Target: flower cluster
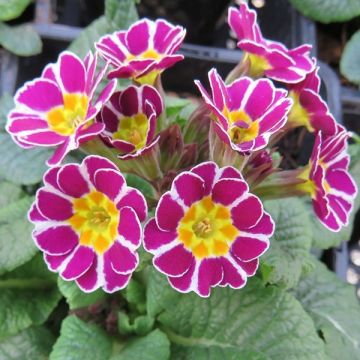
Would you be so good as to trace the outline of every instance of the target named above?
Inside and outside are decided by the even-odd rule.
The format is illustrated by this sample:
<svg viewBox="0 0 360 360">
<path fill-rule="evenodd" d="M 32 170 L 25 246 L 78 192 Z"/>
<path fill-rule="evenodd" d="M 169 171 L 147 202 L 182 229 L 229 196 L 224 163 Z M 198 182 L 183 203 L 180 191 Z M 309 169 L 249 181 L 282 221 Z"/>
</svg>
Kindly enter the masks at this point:
<svg viewBox="0 0 360 360">
<path fill-rule="evenodd" d="M 263 206 L 262 199 L 297 195 L 308 196 L 312 201 L 315 214 L 323 225 L 334 232 L 348 224 L 357 188 L 349 173 L 348 132 L 336 122 L 320 93 L 320 80 L 315 60 L 309 57 L 310 45 L 304 45 L 291 49 L 263 37 L 256 21 L 256 14 L 244 2 L 237 8 L 229 8 L 228 23 L 239 40 L 238 45 L 245 55 L 224 81 L 214 68 L 209 73 L 210 92 L 198 81 L 194 81 L 202 97 L 184 125 L 166 109 L 167 100 L 161 82 L 162 72 L 184 58 L 177 52 L 183 41 L 186 31 L 163 20 L 139 20 L 128 29 L 104 36 L 95 44 L 96 52 L 88 54 L 84 60 L 69 52 L 63 52 L 55 63 L 47 66 L 40 77 L 25 84 L 15 95 L 15 107 L 8 116 L 7 130 L 17 144 L 25 148 L 37 146 L 57 146 L 47 163 L 48 167 L 29 213 L 29 219 L 34 225 L 33 238 L 50 270 L 56 272 L 67 281 L 74 280 L 83 291 L 90 292 L 100 288 L 107 292 L 114 292 L 126 286 L 141 260 L 137 251 L 141 245 L 151 255 L 154 267 L 166 275 L 171 286 L 181 292 L 194 292 L 203 297 L 209 297 L 213 286 L 240 288 L 256 273 L 261 256 L 268 248 L 276 225 Z M 307 166 L 282 170 L 277 142 L 296 127 L 304 127 L 316 138 L 312 153 Z M 88 155 L 81 163 L 62 163 L 68 153 L 76 148 Z M 146 190 L 143 195 L 138 189 L 127 185 L 127 174 L 135 175 L 134 185 Z M 120 88 L 118 78 L 127 79 L 131 84 Z M 281 89 L 273 80 L 284 83 Z M 148 219 L 148 207 L 154 216 Z"/>
</svg>

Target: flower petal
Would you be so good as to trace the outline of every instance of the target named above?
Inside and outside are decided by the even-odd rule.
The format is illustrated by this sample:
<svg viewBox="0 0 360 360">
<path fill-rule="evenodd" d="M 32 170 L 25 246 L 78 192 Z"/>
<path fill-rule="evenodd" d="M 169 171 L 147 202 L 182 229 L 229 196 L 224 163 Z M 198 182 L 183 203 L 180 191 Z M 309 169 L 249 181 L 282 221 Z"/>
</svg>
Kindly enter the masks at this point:
<svg viewBox="0 0 360 360">
<path fill-rule="evenodd" d="M 124 207 L 120 209 L 120 219 L 118 227 L 118 233 L 122 236 L 136 247 L 140 245 L 142 235 L 142 231 L 140 223 L 137 216 L 135 212 L 132 208 L 128 207 Z"/>
<path fill-rule="evenodd" d="M 158 203 L 156 210 L 156 220 L 157 224 L 161 230 L 168 231 L 174 231 L 177 227 L 180 220 L 184 215 L 184 211 L 181 205 L 171 197 L 171 193 L 167 192 L 161 198 Z"/>
<path fill-rule="evenodd" d="M 83 246 L 79 246 L 72 254 L 70 259 L 61 273 L 61 276 L 66 280 L 73 280 L 78 278 L 87 272 L 91 266 L 93 262 L 95 257 L 95 253 L 91 248 Z"/>
<path fill-rule="evenodd" d="M 150 252 L 157 249 L 162 246 L 170 243 L 177 238 L 177 233 L 174 231 L 162 231 L 158 226 L 156 222 L 155 218 L 151 218 L 144 228 L 144 246 L 145 250 Z"/>
<path fill-rule="evenodd" d="M 160 271 L 170 276 L 177 277 L 185 274 L 195 260 L 191 252 L 187 251 L 182 244 L 181 244 L 174 247 L 158 256 L 155 256 L 153 259 L 154 266 Z"/>
<path fill-rule="evenodd" d="M 186 206 L 191 206 L 194 202 L 198 201 L 203 197 L 204 193 L 204 181 L 198 176 L 190 172 L 183 172 L 174 179 L 172 188 L 176 191 L 180 198 Z"/>
<path fill-rule="evenodd" d="M 141 192 L 139 190 L 129 187 L 128 186 L 126 193 L 124 194 L 116 205 L 118 209 L 120 209 L 125 206 L 131 207 L 134 210 L 138 217 L 140 222 L 142 222 L 146 219 L 147 215 L 147 204 L 145 199 Z"/>
<path fill-rule="evenodd" d="M 61 226 L 52 227 L 42 230 L 34 230 L 33 237 L 36 244 L 41 250 L 50 255 L 62 255 L 67 254 L 74 249 L 74 248 L 78 243 L 79 239 L 78 236 L 70 226 L 63 225 Z"/>
<path fill-rule="evenodd" d="M 82 196 L 90 190 L 87 182 L 84 178 L 81 172 L 79 165 L 75 164 L 68 164 L 61 168 L 57 175 L 57 182 L 59 186 L 64 193 L 73 197 L 78 198 Z"/>
<path fill-rule="evenodd" d="M 239 236 L 232 245 L 231 249 L 231 253 L 238 258 L 243 261 L 249 261 L 259 257 L 268 249 L 269 245 L 269 241 L 264 239 L 258 239 L 250 237 Z"/>
<path fill-rule="evenodd" d="M 133 272 L 137 266 L 139 261 L 137 254 L 132 252 L 132 251 L 118 242 L 119 241 L 115 241 L 108 251 L 104 255 L 104 262 L 110 262 L 113 269 L 116 273 L 126 275 L 124 274 L 129 274 Z"/>
<path fill-rule="evenodd" d="M 235 202 L 243 195 L 248 191 L 248 186 L 245 181 L 237 179 L 222 179 L 217 181 L 214 186 L 212 190 L 212 200 L 225 206 L 230 206 Z"/>
<path fill-rule="evenodd" d="M 94 182 L 95 186 L 98 191 L 107 195 L 110 199 L 114 201 L 123 189 L 126 184 L 124 177 L 118 171 L 111 169 L 100 169 L 95 172 L 94 178 Z"/>
<path fill-rule="evenodd" d="M 260 219 L 262 217 L 263 211 L 262 202 L 255 196 L 250 194 L 246 199 L 242 201 L 236 206 L 231 210 L 231 214 L 233 223 L 237 228 L 241 230 L 246 229 L 255 225 Z"/>
<path fill-rule="evenodd" d="M 40 189 L 37 194 L 37 206 L 42 215 L 51 220 L 59 221 L 63 221 L 69 219 L 73 215 L 72 206 L 70 201 L 54 193 L 48 191 L 44 189 Z"/>
</svg>

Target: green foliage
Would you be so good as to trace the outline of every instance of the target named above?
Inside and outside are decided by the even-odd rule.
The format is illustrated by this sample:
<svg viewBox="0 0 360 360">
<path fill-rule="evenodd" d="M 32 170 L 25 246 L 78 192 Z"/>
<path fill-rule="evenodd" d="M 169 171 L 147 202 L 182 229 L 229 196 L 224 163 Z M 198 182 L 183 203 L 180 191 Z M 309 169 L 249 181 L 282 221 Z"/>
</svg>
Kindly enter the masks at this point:
<svg viewBox="0 0 360 360">
<path fill-rule="evenodd" d="M 346 21 L 360 15 L 360 2 L 357 0 L 290 0 L 294 7 L 305 16 L 319 22 L 326 23 Z"/>
<path fill-rule="evenodd" d="M 0 358 L 3 360 L 47 360 L 53 344 L 55 340 L 53 334 L 44 327 L 36 326 L 35 327 L 31 327 L 19 333 L 0 342 Z"/>
<path fill-rule="evenodd" d="M 69 48 L 72 51 L 83 57 L 86 55 L 89 50 L 94 48 L 94 43 L 99 40 L 101 36 L 116 31 L 127 28 L 132 23 L 138 19 L 134 1 L 135 0 L 105 0 L 105 14 L 91 23 L 90 25 L 81 32 L 80 36 L 73 41 Z"/>
<path fill-rule="evenodd" d="M 343 282 L 333 273 L 326 269 L 325 265 L 314 259 L 315 269 L 301 280 L 296 291 L 296 295 L 306 310 L 313 319 L 316 327 L 323 337 L 325 344 L 325 350 L 330 359 L 336 360 L 341 359 L 360 359 L 360 313 L 359 302 L 355 295 L 355 288 Z"/>
<path fill-rule="evenodd" d="M 213 288 L 211 298 L 203 299 L 194 294 L 188 295 L 179 295 L 175 301 L 168 302 L 165 309 L 159 316 L 159 320 L 172 343 L 171 359 L 245 359 L 274 359 L 281 360 L 296 359 L 317 360 L 325 358 L 323 342 L 318 338 L 312 321 L 295 298 L 288 293 L 274 286 L 265 287 L 258 279 L 252 279 L 245 288 L 239 291 L 226 288 Z"/>
<path fill-rule="evenodd" d="M 37 256 L 29 262 L 11 272 L 6 273 L 0 277 L 0 340 L 16 334 L 20 331 L 27 328 L 32 325 L 40 325 L 45 321 L 56 306 L 61 296 L 57 289 L 54 275 L 48 271 L 41 257 Z"/>
<path fill-rule="evenodd" d="M 131 359 L 152 360 L 165 360 L 169 359 L 170 353 L 170 343 L 168 339 L 164 333 L 157 329 L 152 332 L 144 337 L 140 337 L 133 339 L 126 343 L 119 353 L 115 353 L 113 357 L 109 360 L 127 360 Z"/>
<path fill-rule="evenodd" d="M 132 174 L 126 174 L 126 181 L 128 186 L 133 187 L 141 191 L 142 194 L 147 197 L 152 198 L 154 197 L 154 190 L 152 186 L 145 180 L 136 175 Z"/>
<path fill-rule="evenodd" d="M 50 355 L 50 360 L 82 360 L 86 359 L 97 360 L 105 360 L 110 358 L 112 347 L 112 339 L 101 329 L 95 325 L 86 323 L 74 316 L 70 316 L 65 319 L 62 324 L 60 337 L 57 340 Z"/>
<path fill-rule="evenodd" d="M 31 259 L 37 251 L 36 247 L 31 237 L 32 225 L 28 220 L 26 215 L 33 200 L 33 198 L 27 196 L 16 200 L 9 201 L 6 205 L 4 204 L 0 209 L 0 275 L 8 271 L 11 271 Z M 7 192 L 0 192 L 0 202 L 7 197 L 11 197 L 11 193 Z M 0 191 L 3 191 L 5 183 L 0 183 Z"/>
<path fill-rule="evenodd" d="M 16 144 L 5 130 L 5 126 L 8 112 L 13 108 L 14 104 L 12 97 L 6 93 L 0 100 L 0 151 L 1 155 L 0 160 L 0 177 L 17 184 L 30 185 L 40 182 L 44 173 L 47 169 L 45 162 L 52 155 L 53 150 L 46 148 L 23 149 Z"/>
<path fill-rule="evenodd" d="M 65 298 L 69 306 L 70 310 L 89 306 L 100 301 L 105 300 L 106 294 L 100 289 L 92 293 L 84 293 L 77 285 L 74 281 L 66 281 L 58 277 L 58 281 L 57 283 L 60 291 Z"/>
<path fill-rule="evenodd" d="M 340 65 L 340 70 L 343 76 L 344 76 L 350 81 L 360 86 L 360 66 L 359 68 L 360 60 L 360 30 L 355 33 L 347 43 L 345 47 L 341 58 Z"/>
<path fill-rule="evenodd" d="M 0 22 L 0 45 L 9 51 L 19 56 L 30 56 L 35 55 L 41 53 L 42 49 L 42 45 L 41 38 L 31 25 L 27 24 L 24 24 L 16 26 L 9 26 L 5 24 Z"/>
<path fill-rule="evenodd" d="M 26 8 L 32 1 L 33 0 L 0 0 L 0 21 L 6 21 L 14 19 L 20 16 Z"/>
<path fill-rule="evenodd" d="M 275 233 L 271 240 L 271 244 L 269 249 L 262 258 L 263 262 L 272 267 L 272 271 L 268 274 L 267 279 L 270 283 L 276 283 L 284 286 L 287 288 L 292 288 L 297 284 L 303 271 L 309 271 L 309 253 L 311 245 L 311 225 L 309 221 L 309 210 L 305 208 L 300 200 L 296 198 L 289 198 L 289 199 L 266 201 L 265 207 L 271 215 L 276 225 L 275 229 Z"/>
</svg>

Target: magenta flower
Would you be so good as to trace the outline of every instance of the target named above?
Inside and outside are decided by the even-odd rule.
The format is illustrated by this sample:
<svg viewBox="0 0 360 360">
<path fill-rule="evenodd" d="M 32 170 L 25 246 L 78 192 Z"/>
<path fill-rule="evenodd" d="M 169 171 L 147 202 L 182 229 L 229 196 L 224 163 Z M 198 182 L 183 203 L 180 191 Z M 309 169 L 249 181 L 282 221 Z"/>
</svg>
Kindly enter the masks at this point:
<svg viewBox="0 0 360 360">
<path fill-rule="evenodd" d="M 108 78 L 131 78 L 141 83 L 153 84 L 157 76 L 166 69 L 172 66 L 177 62 L 183 59 L 183 56 L 176 53 L 182 43 L 186 33 L 185 29 L 179 26 L 174 26 L 164 20 L 151 21 L 146 18 L 135 23 L 126 31 L 119 31 L 112 34 L 102 37 L 96 46 L 102 57 L 112 65 L 115 69 L 109 73 Z"/>
<path fill-rule="evenodd" d="M 347 140 L 349 136 L 343 127 L 338 126 L 337 133 L 333 136 L 324 136 L 320 131 L 317 135 L 309 166 L 305 170 L 299 177 L 306 181 L 299 186 L 311 195 L 315 213 L 322 224 L 332 231 L 338 231 L 349 223 L 349 215 L 353 207 L 353 203 L 357 193 L 357 186 L 348 171 L 350 158 L 347 152 Z"/>
<path fill-rule="evenodd" d="M 229 145 L 236 151 L 243 153 L 258 150 L 265 147 L 268 143 L 270 137 L 286 124 L 286 117 L 291 105 L 291 100 L 286 97 L 287 93 L 285 90 L 275 88 L 270 80 L 265 79 L 255 80 L 245 77 L 235 80 L 231 85 L 226 85 L 218 74 L 214 68 L 209 73 L 209 80 L 212 92 L 212 99 L 199 81 L 194 81 L 199 89 L 206 104 L 215 116 L 214 127 L 216 132 L 223 142 Z"/>
<path fill-rule="evenodd" d="M 156 125 L 157 119 L 163 110 L 163 102 L 161 97 L 155 88 L 147 85 L 138 87 L 134 86 L 130 86 L 123 91 L 114 93 L 98 115 L 98 120 L 105 124 L 105 130 L 101 135 L 106 143 L 110 144 L 120 150 L 123 155 L 119 157 L 125 159 L 137 157 L 151 149 L 157 142 L 159 138 L 155 138 Z"/>
<path fill-rule="evenodd" d="M 288 125 L 293 126 L 305 126 L 310 132 L 321 131 L 325 135 L 334 135 L 336 131 L 336 121 L 330 112 L 326 103 L 322 99 L 319 93 L 320 91 L 320 79 L 318 75 L 318 68 L 315 68 L 312 72 L 307 75 L 304 80 L 296 84 L 292 84 L 287 87 L 290 89 L 289 95 L 293 101 L 293 105 L 288 116 Z"/>
<path fill-rule="evenodd" d="M 239 41 L 238 45 L 246 54 L 246 58 L 250 63 L 250 75 L 254 77 L 259 77 L 266 76 L 275 80 L 287 83 L 295 83 L 304 79 L 306 75 L 313 70 L 314 65 L 309 56 L 311 45 L 303 45 L 293 49 L 287 49 L 283 44 L 265 39 L 262 35 L 258 25 L 256 12 L 250 9 L 246 3 L 242 2 L 238 9 L 230 6 L 228 14 L 228 22 L 231 28 L 235 33 Z"/>
<path fill-rule="evenodd" d="M 35 201 L 29 213 L 29 218 L 35 225 L 33 236 L 35 243 L 44 253 L 44 258 L 50 270 L 59 273 L 62 278 L 69 281 L 73 279 L 84 292 L 91 292 L 101 287 L 107 292 L 113 292 L 125 287 L 138 264 L 138 255 L 135 250 L 140 246 L 142 234 L 140 221 L 144 221 L 147 215 L 147 205 L 143 196 L 139 191 L 127 186 L 124 178 L 113 163 L 104 158 L 96 156 L 89 156 L 80 164 L 68 164 L 61 167 L 50 168 L 44 177 L 44 186 L 38 190 Z"/>
<path fill-rule="evenodd" d="M 255 275 L 259 262 L 258 258 L 269 248 L 269 239 L 274 231 L 274 225 L 270 216 L 265 212 L 259 199 L 248 192 L 248 186 L 238 171 L 232 167 L 218 168 L 214 162 L 207 162 L 194 167 L 188 172 L 183 172 L 174 179 L 171 190 L 165 193 L 161 198 L 156 209 L 155 217 L 146 224 L 144 231 L 144 246 L 147 251 L 154 254 L 153 263 L 158 270 L 168 276 L 169 283 L 180 292 L 188 292 L 193 291 L 201 296 L 206 297 L 210 295 L 211 287 L 228 285 L 233 288 L 240 288 L 246 285 L 247 277 Z"/>
<path fill-rule="evenodd" d="M 116 85 L 116 81 L 112 81 L 107 84 L 97 99 L 94 94 L 97 87 L 104 75 L 106 67 L 95 75 L 97 60 L 90 52 L 83 62 L 75 55 L 69 52 L 62 52 L 56 64 L 49 64 L 44 70 L 41 77 L 25 84 L 15 95 L 16 108 L 9 114 L 7 130 L 19 145 L 26 148 L 36 146 L 58 146 L 53 155 L 48 161 L 47 165 L 56 165 L 60 163 L 69 151 L 76 149 L 82 143 L 92 138 L 103 131 L 105 125 L 94 122 L 94 118 L 104 104 L 110 97 Z"/>
</svg>

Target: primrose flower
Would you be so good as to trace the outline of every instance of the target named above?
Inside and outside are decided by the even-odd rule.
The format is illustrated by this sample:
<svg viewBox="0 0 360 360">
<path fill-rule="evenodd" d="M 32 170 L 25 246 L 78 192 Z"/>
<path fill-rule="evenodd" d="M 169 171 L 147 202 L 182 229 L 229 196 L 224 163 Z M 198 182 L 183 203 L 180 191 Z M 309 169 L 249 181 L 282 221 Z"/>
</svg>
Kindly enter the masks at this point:
<svg viewBox="0 0 360 360">
<path fill-rule="evenodd" d="M 199 89 L 206 104 L 215 116 L 214 127 L 217 134 L 223 142 L 231 146 L 233 150 L 244 153 L 261 149 L 267 145 L 270 137 L 286 124 L 286 117 L 291 105 L 291 100 L 286 97 L 287 93 L 285 90 L 275 88 L 270 80 L 266 79 L 255 80 L 245 77 L 235 80 L 231 85 L 226 85 L 218 74 L 216 70 L 212 69 L 209 73 L 209 80 L 212 92 L 212 99 L 199 81 L 194 81 Z"/>
<path fill-rule="evenodd" d="M 318 75 L 318 67 L 311 72 L 312 73 L 307 74 L 304 80 L 296 84 L 288 84 L 289 94 L 293 101 L 293 105 L 288 116 L 288 126 L 305 126 L 309 132 L 320 131 L 325 135 L 334 135 L 336 131 L 336 121 L 330 112 L 326 103 L 321 97 L 319 93 L 320 91 L 320 79 Z"/>
<path fill-rule="evenodd" d="M 140 245 L 142 234 L 140 221 L 144 221 L 147 215 L 147 206 L 143 196 L 139 191 L 127 186 L 124 178 L 113 163 L 104 158 L 96 156 L 89 156 L 80 164 L 68 164 L 61 167 L 51 168 L 44 176 L 44 186 L 38 190 L 35 201 L 29 213 L 29 220 L 35 224 L 33 235 L 35 243 L 44 253 L 44 258 L 50 270 L 59 273 L 62 278 L 69 281 L 73 279 L 84 292 L 91 292 L 101 287 L 107 292 L 113 292 L 126 286 L 139 261 L 136 250 Z"/>
<path fill-rule="evenodd" d="M 159 139 L 155 137 L 156 125 L 157 119 L 163 111 L 163 101 L 156 89 L 148 85 L 144 85 L 139 87 L 134 86 L 130 86 L 123 91 L 115 92 L 104 106 L 98 116 L 99 122 L 105 123 L 105 130 L 101 135 L 105 141 L 120 150 L 123 155 L 119 158 L 126 159 L 136 157 L 151 149 L 155 145 Z"/>
<path fill-rule="evenodd" d="M 343 127 L 338 126 L 337 133 L 333 136 L 324 136 L 321 132 L 317 133 L 314 148 L 310 160 L 310 164 L 300 176 L 306 182 L 298 186 L 311 195 L 315 213 L 322 224 L 332 231 L 338 231 L 349 223 L 349 215 L 353 207 L 353 203 L 357 193 L 357 188 L 355 183 L 348 171 L 350 158 L 347 152 L 347 140 L 349 136 Z"/>
<path fill-rule="evenodd" d="M 108 78 L 131 78 L 141 83 L 153 84 L 157 76 L 177 62 L 183 59 L 183 56 L 176 53 L 182 43 L 186 33 L 185 29 L 179 26 L 174 26 L 162 19 L 154 21 L 144 19 L 135 23 L 126 31 L 119 31 L 112 34 L 102 37 L 96 46 L 102 57 L 112 65 L 115 69 L 109 73 Z"/>
<path fill-rule="evenodd" d="M 49 64 L 44 70 L 41 77 L 27 83 L 16 92 L 15 99 L 16 107 L 10 112 L 7 126 L 7 130 L 19 145 L 26 148 L 37 146 L 58 146 L 53 155 L 46 164 L 53 166 L 60 163 L 69 151 L 76 149 L 82 143 L 92 138 L 103 131 L 105 125 L 94 122 L 94 118 L 111 95 L 116 85 L 116 81 L 112 81 L 107 84 L 96 100 L 94 94 L 97 87 L 106 72 L 106 66 L 97 74 L 95 74 L 97 59 L 90 52 L 83 62 L 76 55 L 69 52 L 62 52 L 56 64 Z"/>
<path fill-rule="evenodd" d="M 228 285 L 233 288 L 240 288 L 246 285 L 247 277 L 255 275 L 259 262 L 258 258 L 269 248 L 269 239 L 274 231 L 274 225 L 270 216 L 265 212 L 259 199 L 248 192 L 248 186 L 238 171 L 232 167 L 218 168 L 214 162 L 207 162 L 196 166 L 189 171 L 181 173 L 174 179 L 171 190 L 165 193 L 161 198 L 156 209 L 155 218 L 150 219 L 144 230 L 144 246 L 147 251 L 154 254 L 153 263 L 158 270 L 167 275 L 171 285 L 180 292 L 188 292 L 193 291 L 201 296 L 206 297 L 210 295 L 211 287 Z"/>
<path fill-rule="evenodd" d="M 266 76 L 275 80 L 287 83 L 295 83 L 304 79 L 306 75 L 313 70 L 314 64 L 309 57 L 309 53 L 311 49 L 311 45 L 304 45 L 291 49 L 287 49 L 283 44 L 265 39 L 262 35 L 259 27 L 257 23 L 257 15 L 255 11 L 249 9 L 248 5 L 242 1 L 238 9 L 230 6 L 228 14 L 228 21 L 229 25 L 236 35 L 239 41 L 238 46 L 246 53 L 246 58 L 250 63 L 250 67 L 249 72 L 252 77 L 259 77 Z"/>
</svg>

